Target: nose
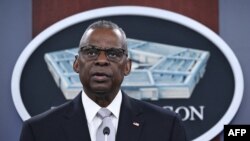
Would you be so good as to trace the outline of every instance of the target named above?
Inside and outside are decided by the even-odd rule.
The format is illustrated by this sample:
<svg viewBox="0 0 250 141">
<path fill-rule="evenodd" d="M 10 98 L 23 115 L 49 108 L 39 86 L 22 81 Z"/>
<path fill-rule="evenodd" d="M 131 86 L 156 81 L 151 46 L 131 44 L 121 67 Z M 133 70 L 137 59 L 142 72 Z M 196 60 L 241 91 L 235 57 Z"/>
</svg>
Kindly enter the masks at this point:
<svg viewBox="0 0 250 141">
<path fill-rule="evenodd" d="M 108 59 L 105 52 L 104 51 L 100 51 L 100 53 L 97 58 L 95 62 L 96 66 L 97 65 L 105 66 L 109 64 L 109 60 Z"/>
</svg>

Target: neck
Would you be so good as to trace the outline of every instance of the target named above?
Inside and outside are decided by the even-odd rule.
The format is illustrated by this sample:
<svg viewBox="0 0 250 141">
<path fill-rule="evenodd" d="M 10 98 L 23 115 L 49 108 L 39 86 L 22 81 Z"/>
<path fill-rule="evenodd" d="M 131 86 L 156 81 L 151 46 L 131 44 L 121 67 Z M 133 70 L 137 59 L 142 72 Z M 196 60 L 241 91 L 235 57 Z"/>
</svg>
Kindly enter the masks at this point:
<svg viewBox="0 0 250 141">
<path fill-rule="evenodd" d="M 116 95 L 115 96 L 111 96 L 108 94 L 101 93 L 103 94 L 98 94 L 94 96 L 92 100 L 97 104 L 102 107 L 107 107 L 113 100 Z"/>
<path fill-rule="evenodd" d="M 93 93 L 85 92 L 87 96 L 91 99 L 97 104 L 101 107 L 106 107 L 111 103 L 118 93 L 118 91 L 116 92 L 110 92 L 112 93 L 108 92 L 110 93 L 102 92 L 97 92 Z"/>
</svg>

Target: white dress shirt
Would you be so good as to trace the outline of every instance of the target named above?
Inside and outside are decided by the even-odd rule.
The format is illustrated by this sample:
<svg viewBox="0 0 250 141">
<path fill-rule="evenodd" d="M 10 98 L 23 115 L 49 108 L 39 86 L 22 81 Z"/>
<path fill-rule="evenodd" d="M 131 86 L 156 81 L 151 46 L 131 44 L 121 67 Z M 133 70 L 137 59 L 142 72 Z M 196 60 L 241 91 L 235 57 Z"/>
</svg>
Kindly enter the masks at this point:
<svg viewBox="0 0 250 141">
<path fill-rule="evenodd" d="M 90 132 L 91 141 L 96 141 L 96 133 L 98 128 L 102 121 L 102 120 L 100 117 L 96 116 L 98 111 L 102 108 L 87 96 L 83 90 L 82 92 L 82 99 L 83 107 L 85 111 L 86 118 L 88 123 L 89 132 Z M 122 100 L 122 95 L 120 90 L 113 100 L 106 108 L 112 112 L 113 113 L 112 118 L 112 122 L 117 132 L 118 125 L 118 122 L 120 113 L 120 109 Z"/>
</svg>

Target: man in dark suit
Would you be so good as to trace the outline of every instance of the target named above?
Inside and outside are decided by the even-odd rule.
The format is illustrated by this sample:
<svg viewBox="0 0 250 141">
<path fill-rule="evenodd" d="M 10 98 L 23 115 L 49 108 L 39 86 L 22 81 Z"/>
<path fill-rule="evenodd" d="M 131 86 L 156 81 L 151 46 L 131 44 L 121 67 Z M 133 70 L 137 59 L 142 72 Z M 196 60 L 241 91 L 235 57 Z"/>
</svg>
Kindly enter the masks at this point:
<svg viewBox="0 0 250 141">
<path fill-rule="evenodd" d="M 24 122 L 22 131 L 20 141 L 97 141 L 106 139 L 110 141 L 186 141 L 187 139 L 183 125 L 177 114 L 154 105 L 141 101 L 130 98 L 124 93 L 120 89 L 124 76 L 128 75 L 131 69 L 131 61 L 128 57 L 128 53 L 126 40 L 126 36 L 122 29 L 112 22 L 106 21 L 99 21 L 90 25 L 86 30 L 81 39 L 79 47 L 79 52 L 73 65 L 74 70 L 78 73 L 81 82 L 83 86 L 82 92 L 73 100 L 58 107 L 36 116 Z M 107 116 L 100 118 L 100 112 L 103 108 L 112 113 Z M 103 130 L 103 138 L 96 133 Z M 110 137 L 114 135 L 113 139 Z"/>
</svg>

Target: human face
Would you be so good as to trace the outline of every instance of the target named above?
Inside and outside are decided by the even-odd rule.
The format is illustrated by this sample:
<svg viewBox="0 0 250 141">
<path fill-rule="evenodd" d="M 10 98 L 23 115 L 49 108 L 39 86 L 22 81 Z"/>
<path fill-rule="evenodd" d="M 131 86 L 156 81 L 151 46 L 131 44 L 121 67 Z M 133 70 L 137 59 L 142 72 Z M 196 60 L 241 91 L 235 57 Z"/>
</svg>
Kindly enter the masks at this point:
<svg viewBox="0 0 250 141">
<path fill-rule="evenodd" d="M 126 53 L 127 49 L 123 47 L 122 37 L 121 34 L 114 29 L 99 28 L 97 29 L 91 29 L 87 31 L 80 43 L 80 47 L 83 47 L 79 51 L 79 55 L 76 59 L 74 66 L 74 70 L 79 73 L 79 76 L 85 92 L 90 98 L 97 97 L 109 96 L 113 99 L 118 92 L 121 84 L 123 80 L 124 76 L 129 74 L 131 67 L 131 61 L 127 57 Z M 98 49 L 98 55 L 93 58 L 87 58 L 81 50 L 85 47 L 93 47 Z M 125 50 L 120 59 L 116 60 L 111 60 L 113 59 L 108 57 L 110 49 L 114 49 Z"/>
</svg>

